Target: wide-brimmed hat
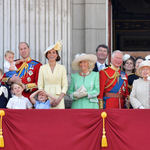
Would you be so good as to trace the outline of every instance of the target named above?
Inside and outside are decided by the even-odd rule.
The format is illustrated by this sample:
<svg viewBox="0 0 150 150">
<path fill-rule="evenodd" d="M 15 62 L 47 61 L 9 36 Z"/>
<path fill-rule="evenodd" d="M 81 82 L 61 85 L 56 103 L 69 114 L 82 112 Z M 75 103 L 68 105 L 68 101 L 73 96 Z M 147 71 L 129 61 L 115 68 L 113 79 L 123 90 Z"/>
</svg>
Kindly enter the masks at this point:
<svg viewBox="0 0 150 150">
<path fill-rule="evenodd" d="M 93 54 L 88 54 L 83 53 L 79 54 L 76 54 L 75 57 L 74 61 L 72 63 L 72 68 L 75 70 L 81 70 L 79 64 L 80 61 L 86 60 L 92 62 L 93 64 L 95 64 L 97 60 L 97 56 Z M 94 65 L 93 66 L 91 69 L 95 68 L 94 67 Z"/>
<path fill-rule="evenodd" d="M 150 61 L 146 60 L 142 62 L 141 62 L 139 67 L 137 71 L 137 73 L 140 77 L 141 75 L 141 71 L 143 67 L 149 67 L 150 70 Z"/>
<path fill-rule="evenodd" d="M 44 56 L 48 51 L 53 49 L 58 51 L 59 52 L 62 48 L 62 43 L 63 45 L 62 40 L 58 40 L 55 45 L 52 45 L 47 48 L 44 52 Z"/>
</svg>

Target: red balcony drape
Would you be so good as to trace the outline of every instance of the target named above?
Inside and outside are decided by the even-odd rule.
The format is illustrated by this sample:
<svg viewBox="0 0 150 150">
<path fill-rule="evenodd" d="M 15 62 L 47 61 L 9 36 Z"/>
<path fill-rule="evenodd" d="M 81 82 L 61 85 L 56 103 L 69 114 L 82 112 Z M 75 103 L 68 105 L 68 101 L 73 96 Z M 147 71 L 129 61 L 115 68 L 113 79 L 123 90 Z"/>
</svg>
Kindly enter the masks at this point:
<svg viewBox="0 0 150 150">
<path fill-rule="evenodd" d="M 70 110 L 72 109 L 58 110 L 14 110 L 4 109 L 5 113 L 2 126 L 5 147 L 0 149 L 7 150 L 71 150 L 150 150 L 150 110 L 134 110 L 121 109 L 123 110 L 115 109 L 98 110 L 90 109 L 78 109 Z M 102 129 L 102 123 L 101 112 L 106 111 L 107 117 L 105 120 L 106 138 L 107 136 L 108 147 L 104 148 L 101 147 Z"/>
</svg>

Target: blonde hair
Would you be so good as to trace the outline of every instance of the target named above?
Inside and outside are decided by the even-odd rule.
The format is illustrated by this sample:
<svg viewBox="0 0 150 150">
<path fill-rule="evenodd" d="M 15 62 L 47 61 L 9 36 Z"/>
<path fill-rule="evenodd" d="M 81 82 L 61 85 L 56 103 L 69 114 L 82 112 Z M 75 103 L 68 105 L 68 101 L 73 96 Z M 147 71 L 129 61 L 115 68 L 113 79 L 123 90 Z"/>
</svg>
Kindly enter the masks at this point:
<svg viewBox="0 0 150 150">
<path fill-rule="evenodd" d="M 87 60 L 89 65 L 89 71 L 92 71 L 94 69 L 95 65 L 95 63 L 91 61 Z"/>
<path fill-rule="evenodd" d="M 15 82 L 11 84 L 11 89 L 13 90 L 15 84 L 16 84 L 22 87 L 23 89 L 23 84 L 20 82 Z"/>
<path fill-rule="evenodd" d="M 13 52 L 9 50 L 5 52 L 5 56 L 6 58 L 7 54 L 11 54 L 14 55 L 14 52 Z"/>
<path fill-rule="evenodd" d="M 88 64 L 89 71 L 92 71 L 94 69 L 95 65 L 95 63 L 89 60 L 85 60 L 89 63 Z M 77 64 L 80 65 L 80 62 Z M 80 69 L 81 71 L 81 68 Z"/>
</svg>

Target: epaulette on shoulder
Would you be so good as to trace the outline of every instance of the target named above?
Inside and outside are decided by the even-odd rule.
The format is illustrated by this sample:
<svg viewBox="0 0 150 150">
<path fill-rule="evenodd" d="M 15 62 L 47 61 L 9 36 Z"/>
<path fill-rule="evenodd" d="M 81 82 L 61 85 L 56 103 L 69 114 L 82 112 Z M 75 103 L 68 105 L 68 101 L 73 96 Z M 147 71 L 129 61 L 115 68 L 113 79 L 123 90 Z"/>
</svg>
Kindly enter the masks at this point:
<svg viewBox="0 0 150 150">
<path fill-rule="evenodd" d="M 33 59 L 30 61 L 33 61 L 31 62 L 35 64 L 36 63 L 37 64 L 38 63 L 42 64 L 40 62 Z"/>
<path fill-rule="evenodd" d="M 135 75 L 134 74 L 134 73 L 132 73 L 127 76 Z"/>
<path fill-rule="evenodd" d="M 101 70 L 105 70 L 109 68 L 107 67 L 103 69 Z"/>
</svg>

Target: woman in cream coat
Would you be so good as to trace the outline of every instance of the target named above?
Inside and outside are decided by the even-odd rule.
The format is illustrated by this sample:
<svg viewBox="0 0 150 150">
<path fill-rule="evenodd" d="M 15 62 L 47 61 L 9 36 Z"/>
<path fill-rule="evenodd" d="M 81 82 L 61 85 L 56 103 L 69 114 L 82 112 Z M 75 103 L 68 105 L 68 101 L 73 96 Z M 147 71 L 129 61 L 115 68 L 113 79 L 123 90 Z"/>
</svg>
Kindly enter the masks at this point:
<svg viewBox="0 0 150 150">
<path fill-rule="evenodd" d="M 150 80 L 149 82 L 150 76 L 149 78 L 150 74 L 150 61 L 143 61 L 140 65 L 137 71 L 137 74 L 141 77 L 143 77 L 136 80 L 134 80 L 133 85 L 133 87 L 130 95 L 130 99 L 131 105 L 134 107 L 132 108 L 139 109 L 145 109 L 150 108 Z"/>
<path fill-rule="evenodd" d="M 62 46 L 62 41 L 58 41 L 56 44 L 49 47 L 48 47 L 44 53 L 46 58 L 48 59 L 48 63 L 40 67 L 38 81 L 38 87 L 39 89 L 43 89 L 48 93 L 54 96 L 55 96 L 55 98 L 54 103 L 53 103 L 51 108 L 59 109 L 63 109 L 65 108 L 64 101 L 64 95 L 66 94 L 68 86 L 67 75 L 66 71 L 65 66 L 59 64 L 56 62 L 60 60 L 60 58 L 58 52 L 61 50 Z"/>
</svg>

